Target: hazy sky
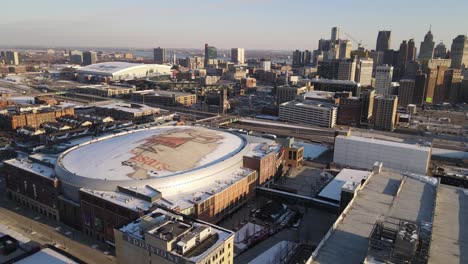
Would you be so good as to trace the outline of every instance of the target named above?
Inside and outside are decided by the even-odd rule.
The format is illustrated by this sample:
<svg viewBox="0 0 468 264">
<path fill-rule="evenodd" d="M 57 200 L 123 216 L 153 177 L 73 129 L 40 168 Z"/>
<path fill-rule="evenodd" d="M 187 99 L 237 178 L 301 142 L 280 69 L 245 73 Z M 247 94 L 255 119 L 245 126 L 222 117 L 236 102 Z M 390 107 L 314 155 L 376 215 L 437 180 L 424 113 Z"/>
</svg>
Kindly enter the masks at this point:
<svg viewBox="0 0 468 264">
<path fill-rule="evenodd" d="M 306 0 L 117 0 L 88 0 L 70 1 L 48 0 L 11 0 L 1 2 L 0 29 L 0 46 L 11 45 L 69 46 L 114 47 L 132 47 L 147 48 L 156 46 L 182 48 L 202 48 L 206 42 L 219 48 L 242 47 L 249 49 L 316 49 L 318 38 L 330 38 L 330 28 L 335 25 L 341 28 L 341 38 L 347 38 L 342 32 L 348 33 L 357 40 L 362 40 L 370 49 L 374 49 L 378 30 L 388 29 L 392 30 L 392 47 L 397 48 L 402 39 L 414 38 L 418 48 L 431 23 L 436 42 L 442 40 L 449 48 L 454 37 L 460 34 L 468 34 L 468 0 L 458 0 L 430 1 L 426 0 L 336 0 L 332 1 Z"/>
</svg>

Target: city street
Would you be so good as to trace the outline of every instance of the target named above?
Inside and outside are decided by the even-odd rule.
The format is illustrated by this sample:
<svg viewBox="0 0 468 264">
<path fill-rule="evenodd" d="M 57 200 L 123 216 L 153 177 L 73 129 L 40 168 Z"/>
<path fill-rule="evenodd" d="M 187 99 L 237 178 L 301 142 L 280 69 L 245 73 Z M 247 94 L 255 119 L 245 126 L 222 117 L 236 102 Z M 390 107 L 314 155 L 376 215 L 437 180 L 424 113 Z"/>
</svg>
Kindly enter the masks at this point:
<svg viewBox="0 0 468 264">
<path fill-rule="evenodd" d="M 110 264 L 116 262 L 115 257 L 110 255 L 109 251 L 101 251 L 107 249 L 108 246 L 97 242 L 85 236 L 80 232 L 73 229 L 39 214 L 31 212 L 26 208 L 21 207 L 13 202 L 7 199 L 3 183 L 3 179 L 1 179 L 0 186 L 0 223 L 7 226 L 32 240 L 42 244 L 51 244 L 64 250 L 88 263 Z"/>
</svg>

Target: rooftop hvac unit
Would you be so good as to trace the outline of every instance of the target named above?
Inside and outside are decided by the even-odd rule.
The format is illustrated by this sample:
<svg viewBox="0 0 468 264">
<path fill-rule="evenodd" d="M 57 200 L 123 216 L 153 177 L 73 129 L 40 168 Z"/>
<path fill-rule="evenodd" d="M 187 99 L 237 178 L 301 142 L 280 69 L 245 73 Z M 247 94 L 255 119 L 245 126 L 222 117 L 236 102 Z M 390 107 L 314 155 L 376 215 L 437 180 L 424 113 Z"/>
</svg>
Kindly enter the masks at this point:
<svg viewBox="0 0 468 264">
<path fill-rule="evenodd" d="M 395 254 L 403 256 L 408 258 L 412 258 L 415 254 L 418 246 L 419 238 L 419 229 L 417 224 L 409 222 L 402 221 L 399 228 L 395 243 L 395 248 L 394 250 Z"/>
</svg>

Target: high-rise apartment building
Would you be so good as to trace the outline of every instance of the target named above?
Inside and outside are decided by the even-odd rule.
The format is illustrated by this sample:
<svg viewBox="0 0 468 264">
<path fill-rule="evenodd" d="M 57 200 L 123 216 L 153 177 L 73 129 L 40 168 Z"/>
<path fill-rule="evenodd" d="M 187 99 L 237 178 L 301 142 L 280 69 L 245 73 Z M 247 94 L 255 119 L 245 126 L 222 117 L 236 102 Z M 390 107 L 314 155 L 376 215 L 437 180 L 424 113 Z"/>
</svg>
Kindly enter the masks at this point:
<svg viewBox="0 0 468 264">
<path fill-rule="evenodd" d="M 398 105 L 403 107 L 407 107 L 408 104 L 412 104 L 413 102 L 415 87 L 415 80 L 413 79 L 401 79 L 399 83 L 400 85 L 398 91 Z"/>
<path fill-rule="evenodd" d="M 260 64 L 260 69 L 266 72 L 272 71 L 271 70 L 271 60 L 267 59 L 261 59 Z"/>
<path fill-rule="evenodd" d="M 464 68 L 468 68 L 468 37 L 465 35 L 460 35 L 453 39 L 453 40 L 450 53 L 450 57 L 452 60 L 451 64 L 451 68 L 461 69 L 464 64 Z"/>
<path fill-rule="evenodd" d="M 413 94 L 413 101 L 412 99 L 413 104 L 415 104 L 420 105 L 424 103 L 425 99 L 425 93 L 427 82 L 427 74 L 426 74 L 421 71 L 417 71 L 416 75 L 415 76 L 415 86 Z"/>
<path fill-rule="evenodd" d="M 416 59 L 417 47 L 416 49 L 414 39 L 409 39 L 408 42 L 408 51 L 407 62 L 415 61 Z"/>
<path fill-rule="evenodd" d="M 236 64 L 244 64 L 245 62 L 245 52 L 244 48 L 232 48 L 231 51 L 231 61 L 235 63 Z"/>
<path fill-rule="evenodd" d="M 370 120 L 372 119 L 374 104 L 375 95 L 375 91 L 370 89 L 366 89 L 366 90 L 361 91 L 360 97 L 361 105 L 361 118 L 360 123 L 363 124 L 369 124 Z"/>
<path fill-rule="evenodd" d="M 5 56 L 5 61 L 7 65 L 18 65 L 20 64 L 19 53 L 15 51 L 6 51 Z"/>
<path fill-rule="evenodd" d="M 427 34 L 425 35 L 424 40 L 421 44 L 420 48 L 419 59 L 420 60 L 432 59 L 434 54 L 434 49 L 435 43 L 433 39 L 433 36 L 430 30 L 429 30 Z"/>
<path fill-rule="evenodd" d="M 339 62 L 338 73 L 338 80 L 343 80 L 354 81 L 356 68 L 356 61 L 354 60 L 350 60 L 346 61 L 341 61 Z"/>
<path fill-rule="evenodd" d="M 353 46 L 352 47 L 352 42 L 348 40 L 340 40 L 339 45 L 339 58 L 342 59 L 346 59 L 351 57 L 351 53 Z"/>
<path fill-rule="evenodd" d="M 396 122 L 396 113 L 398 102 L 398 97 L 393 95 L 387 95 L 383 96 L 375 96 L 373 116 L 374 122 L 374 127 L 378 129 L 387 130 L 394 130 Z"/>
<path fill-rule="evenodd" d="M 158 47 L 153 50 L 153 53 L 154 63 L 158 64 L 162 64 L 167 62 L 166 51 L 166 49 L 164 48 Z"/>
<path fill-rule="evenodd" d="M 388 65 L 383 65 L 381 66 L 377 66 L 375 76 L 375 90 L 377 95 L 388 95 L 392 92 L 390 91 L 393 75 L 393 67 Z"/>
<path fill-rule="evenodd" d="M 427 77 L 427 84 L 425 92 L 425 102 L 430 103 L 442 103 L 444 98 L 443 94 L 444 94 L 443 90 L 444 82 L 444 74 L 448 67 L 444 66 L 438 66 L 435 68 L 429 68 L 427 72 L 428 76 Z"/>
<path fill-rule="evenodd" d="M 70 62 L 73 64 L 80 64 L 80 66 L 83 62 L 83 53 L 82 51 L 74 50 L 72 51 L 70 51 L 69 54 Z"/>
<path fill-rule="evenodd" d="M 462 73 L 460 69 L 447 69 L 444 73 L 444 80 L 443 89 L 440 93 L 443 100 L 443 102 L 456 103 L 459 101 L 458 98 L 460 93 L 461 85 L 463 78 Z"/>
<path fill-rule="evenodd" d="M 379 31 L 377 39 L 376 47 L 376 51 L 384 51 L 390 49 L 391 43 L 391 31 Z"/>
<path fill-rule="evenodd" d="M 296 67 L 301 66 L 303 63 L 303 56 L 301 51 L 297 50 L 296 49 L 293 53 L 293 58 L 292 65 Z"/>
<path fill-rule="evenodd" d="M 361 84 L 361 86 L 366 87 L 367 87 L 371 86 L 372 82 L 372 77 L 373 67 L 374 63 L 373 60 L 367 59 L 360 59 L 357 64 L 356 74 L 355 81 Z"/>
<path fill-rule="evenodd" d="M 212 46 L 210 46 L 207 44 L 205 44 L 205 67 L 209 64 L 209 60 L 216 59 L 217 57 L 217 51 L 216 47 Z"/>
<path fill-rule="evenodd" d="M 97 63 L 97 53 L 93 51 L 86 51 L 84 52 L 83 53 L 83 65 L 89 65 Z"/>
</svg>

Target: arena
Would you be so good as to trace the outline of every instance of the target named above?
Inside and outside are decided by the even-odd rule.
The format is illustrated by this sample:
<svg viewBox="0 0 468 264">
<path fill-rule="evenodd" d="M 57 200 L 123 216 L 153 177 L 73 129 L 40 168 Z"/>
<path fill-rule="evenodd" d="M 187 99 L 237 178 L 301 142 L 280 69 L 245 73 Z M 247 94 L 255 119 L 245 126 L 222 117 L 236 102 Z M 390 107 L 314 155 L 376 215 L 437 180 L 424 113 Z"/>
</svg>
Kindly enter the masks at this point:
<svg viewBox="0 0 468 264">
<path fill-rule="evenodd" d="M 99 78 L 108 78 L 111 80 L 126 80 L 151 76 L 161 74 L 170 74 L 171 67 L 167 65 L 153 64 L 142 64 L 122 62 L 104 62 L 102 63 L 98 63 L 82 67 L 77 70 L 78 78 L 84 80 L 84 79 Z"/>
<path fill-rule="evenodd" d="M 19 158 L 4 162 L 8 171 L 6 179 L 8 195 L 23 204 L 46 214 L 69 225 L 82 230 L 87 234 L 104 241 L 114 241 L 113 228 L 120 226 L 138 218 L 143 214 L 157 207 L 166 208 L 213 223 L 217 223 L 245 203 L 254 193 L 256 187 L 272 179 L 284 159 L 283 147 L 272 140 L 198 126 L 158 126 L 150 128 L 127 131 L 96 138 L 85 138 L 65 143 L 68 149 L 55 156 L 42 153 L 31 154 L 27 159 Z"/>
<path fill-rule="evenodd" d="M 165 199 L 173 200 L 184 195 L 202 189 L 209 191 L 221 184 L 215 185 L 216 181 L 229 180 L 233 174 L 241 172 L 243 156 L 250 152 L 246 139 L 238 135 L 225 132 L 198 127 L 182 127 L 160 127 L 123 133 L 86 142 L 67 150 L 58 157 L 55 169 L 57 177 L 64 183 L 74 187 L 76 191 L 81 188 L 105 191 L 114 191 L 119 187 L 130 187 L 138 191 L 149 187 L 161 193 Z M 68 197 L 74 197 L 73 188 L 69 188 Z"/>
</svg>

